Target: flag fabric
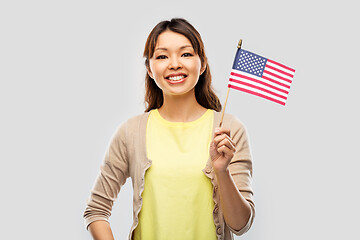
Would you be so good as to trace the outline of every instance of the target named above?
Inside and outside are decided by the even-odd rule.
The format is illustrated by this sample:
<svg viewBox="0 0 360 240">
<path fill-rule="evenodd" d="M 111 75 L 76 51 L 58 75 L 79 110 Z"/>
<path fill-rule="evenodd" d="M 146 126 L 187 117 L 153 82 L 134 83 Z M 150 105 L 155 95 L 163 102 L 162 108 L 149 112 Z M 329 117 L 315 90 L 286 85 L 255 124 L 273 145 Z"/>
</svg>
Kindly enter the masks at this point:
<svg viewBox="0 0 360 240">
<path fill-rule="evenodd" d="M 282 105 L 285 105 L 289 92 L 292 81 L 294 76 L 295 70 L 291 68 L 270 59 L 268 59 L 258 55 L 242 49 L 238 49 L 235 58 L 229 80 L 228 87 L 264 98 Z"/>
</svg>

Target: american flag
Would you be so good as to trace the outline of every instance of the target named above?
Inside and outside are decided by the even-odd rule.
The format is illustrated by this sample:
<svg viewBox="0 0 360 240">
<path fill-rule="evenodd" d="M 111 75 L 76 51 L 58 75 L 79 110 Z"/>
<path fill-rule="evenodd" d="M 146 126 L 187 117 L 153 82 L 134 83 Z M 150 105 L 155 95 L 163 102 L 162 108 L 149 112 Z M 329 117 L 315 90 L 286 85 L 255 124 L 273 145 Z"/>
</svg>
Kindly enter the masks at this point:
<svg viewBox="0 0 360 240">
<path fill-rule="evenodd" d="M 292 81 L 294 76 L 295 70 L 277 62 L 242 49 L 238 49 L 235 58 L 233 66 L 230 75 L 228 87 L 255 95 L 283 105 L 285 105 L 289 92 Z"/>
</svg>

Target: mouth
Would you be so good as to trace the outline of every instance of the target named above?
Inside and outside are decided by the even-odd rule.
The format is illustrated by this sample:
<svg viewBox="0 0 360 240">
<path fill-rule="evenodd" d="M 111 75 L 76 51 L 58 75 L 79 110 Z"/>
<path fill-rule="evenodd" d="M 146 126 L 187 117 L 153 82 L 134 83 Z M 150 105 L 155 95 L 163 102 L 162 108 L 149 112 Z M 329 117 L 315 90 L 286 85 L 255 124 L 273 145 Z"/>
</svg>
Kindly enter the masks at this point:
<svg viewBox="0 0 360 240">
<path fill-rule="evenodd" d="M 169 83 L 174 84 L 184 82 L 186 79 L 187 75 L 176 75 L 178 76 L 174 76 L 166 77 L 166 79 Z"/>
</svg>

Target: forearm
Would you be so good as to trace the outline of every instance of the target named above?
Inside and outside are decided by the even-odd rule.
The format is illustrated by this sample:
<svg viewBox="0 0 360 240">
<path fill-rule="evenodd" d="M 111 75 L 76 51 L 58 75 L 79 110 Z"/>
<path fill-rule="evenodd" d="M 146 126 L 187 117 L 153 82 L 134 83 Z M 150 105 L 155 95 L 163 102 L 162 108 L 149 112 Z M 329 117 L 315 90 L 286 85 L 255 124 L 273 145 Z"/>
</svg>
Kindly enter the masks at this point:
<svg viewBox="0 0 360 240">
<path fill-rule="evenodd" d="M 241 194 L 237 188 L 232 178 L 228 169 L 226 171 L 216 172 L 215 171 L 215 175 L 217 179 L 218 185 L 218 191 L 220 195 L 220 203 L 224 216 L 226 222 L 229 226 L 235 230 L 239 230 L 243 228 L 247 223 L 250 217 L 251 213 L 251 208 L 249 203 Z"/>
<path fill-rule="evenodd" d="M 92 222 L 89 226 L 89 230 L 94 240 L 114 240 L 114 239 L 110 225 L 107 221 L 100 220 Z"/>
</svg>

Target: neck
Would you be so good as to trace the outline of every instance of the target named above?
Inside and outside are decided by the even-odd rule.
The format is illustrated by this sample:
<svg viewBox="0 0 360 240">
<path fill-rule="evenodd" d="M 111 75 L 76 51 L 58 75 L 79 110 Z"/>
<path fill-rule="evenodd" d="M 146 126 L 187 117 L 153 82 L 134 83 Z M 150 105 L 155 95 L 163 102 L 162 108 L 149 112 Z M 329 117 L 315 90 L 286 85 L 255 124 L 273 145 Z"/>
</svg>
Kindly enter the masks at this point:
<svg viewBox="0 0 360 240">
<path fill-rule="evenodd" d="M 181 95 L 164 95 L 164 100 L 163 105 L 159 108 L 159 112 L 163 118 L 169 121 L 178 122 L 188 122 L 193 121 L 199 118 L 205 113 L 207 109 L 200 105 L 196 100 L 195 93 L 194 89 L 187 94 Z"/>
</svg>

